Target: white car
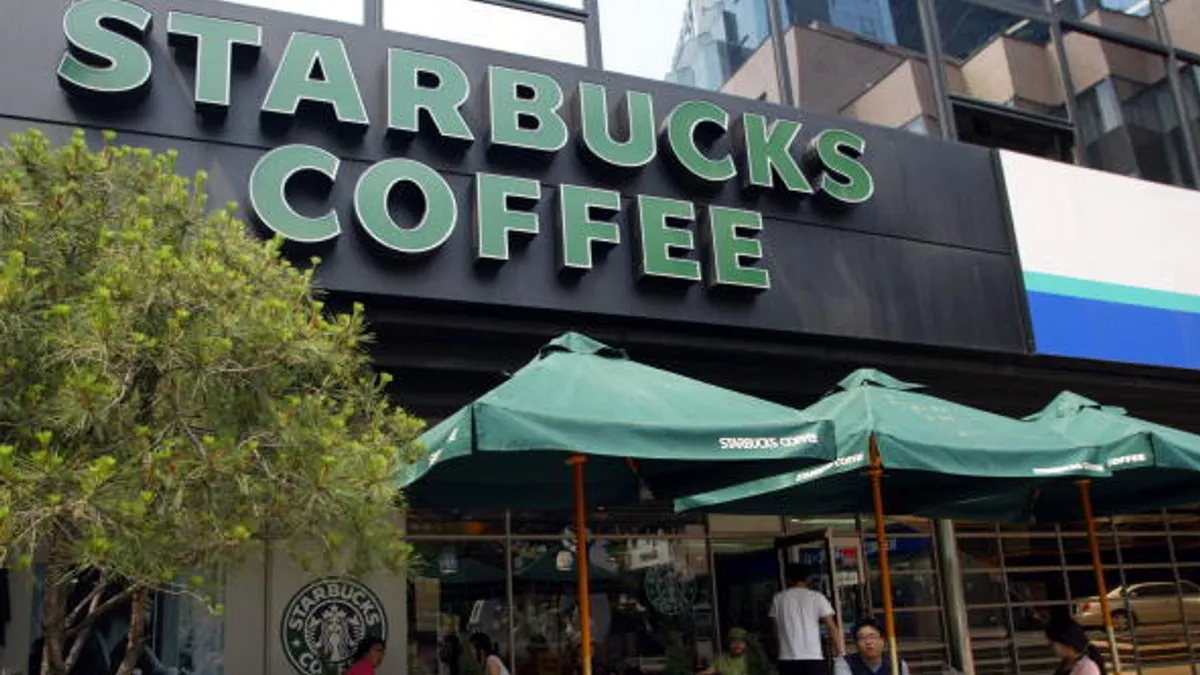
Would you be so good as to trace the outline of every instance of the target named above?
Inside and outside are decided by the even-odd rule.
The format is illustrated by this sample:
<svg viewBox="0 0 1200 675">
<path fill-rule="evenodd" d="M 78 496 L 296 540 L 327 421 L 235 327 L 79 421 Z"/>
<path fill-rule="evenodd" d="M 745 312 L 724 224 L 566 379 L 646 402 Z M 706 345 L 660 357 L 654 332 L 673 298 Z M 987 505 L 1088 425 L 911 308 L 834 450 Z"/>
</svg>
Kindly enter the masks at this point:
<svg viewBox="0 0 1200 675">
<path fill-rule="evenodd" d="M 1112 590 L 1108 595 L 1114 625 L 1119 629 L 1125 629 L 1131 624 L 1181 624 L 1185 617 L 1191 627 L 1200 627 L 1200 586 L 1190 581 L 1180 581 L 1178 585 L 1174 582 L 1153 582 L 1136 584 Z M 1098 596 L 1079 601 L 1076 605 L 1075 620 L 1086 628 L 1103 629 L 1103 620 Z M 1128 609 L 1124 598 L 1128 593 Z"/>
</svg>

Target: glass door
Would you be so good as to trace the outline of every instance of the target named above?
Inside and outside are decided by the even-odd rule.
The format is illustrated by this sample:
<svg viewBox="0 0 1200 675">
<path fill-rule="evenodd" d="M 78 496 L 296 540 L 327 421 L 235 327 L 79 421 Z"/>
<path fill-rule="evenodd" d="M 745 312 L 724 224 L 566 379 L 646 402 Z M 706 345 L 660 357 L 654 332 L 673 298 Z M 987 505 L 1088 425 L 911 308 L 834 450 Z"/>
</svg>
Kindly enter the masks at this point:
<svg viewBox="0 0 1200 675">
<path fill-rule="evenodd" d="M 773 659 L 777 651 L 774 631 L 769 612 L 773 596 L 782 589 L 781 554 L 769 537 L 757 540 L 724 540 L 715 539 L 711 541 L 715 575 L 715 586 L 717 597 L 719 638 L 722 644 L 730 629 L 737 627 L 747 631 L 755 644 Z"/>
<path fill-rule="evenodd" d="M 781 564 L 796 563 L 807 566 L 817 574 L 810 582 L 810 588 L 825 595 L 831 601 L 842 628 L 844 638 L 848 646 L 852 643 L 849 634 L 855 622 L 869 610 L 866 594 L 859 539 L 852 537 L 835 537 L 829 528 L 800 533 L 777 539 L 776 547 Z M 830 656 L 834 653 L 830 637 L 822 626 L 825 655 Z"/>
</svg>

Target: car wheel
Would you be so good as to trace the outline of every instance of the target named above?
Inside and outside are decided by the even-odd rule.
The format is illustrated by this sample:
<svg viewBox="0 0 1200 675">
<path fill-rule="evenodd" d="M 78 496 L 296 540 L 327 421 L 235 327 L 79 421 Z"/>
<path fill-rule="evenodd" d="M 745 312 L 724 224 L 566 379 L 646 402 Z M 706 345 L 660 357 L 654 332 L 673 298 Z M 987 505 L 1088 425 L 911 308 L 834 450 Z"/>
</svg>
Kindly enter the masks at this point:
<svg viewBox="0 0 1200 675">
<path fill-rule="evenodd" d="M 1112 612 L 1112 618 L 1115 631 L 1122 632 L 1129 632 L 1135 622 L 1135 617 L 1130 617 L 1124 610 L 1120 610 Z"/>
</svg>

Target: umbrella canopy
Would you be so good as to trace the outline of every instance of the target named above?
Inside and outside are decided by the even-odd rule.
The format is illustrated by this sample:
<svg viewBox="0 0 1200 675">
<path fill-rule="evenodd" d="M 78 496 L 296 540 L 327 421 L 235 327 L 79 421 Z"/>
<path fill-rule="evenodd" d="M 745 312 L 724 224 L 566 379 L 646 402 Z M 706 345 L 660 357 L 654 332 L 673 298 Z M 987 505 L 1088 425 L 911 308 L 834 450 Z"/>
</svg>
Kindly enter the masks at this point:
<svg viewBox="0 0 1200 675">
<path fill-rule="evenodd" d="M 400 483 L 412 503 L 434 506 L 564 509 L 572 505 L 572 471 L 565 461 L 576 453 L 588 456 L 585 475 L 587 493 L 594 504 L 612 505 L 637 503 L 642 480 L 659 495 L 668 496 L 708 489 L 729 481 L 747 480 L 833 460 L 832 430 L 828 422 L 808 419 L 793 409 L 631 361 L 623 351 L 571 332 L 542 347 L 537 357 L 502 384 L 424 433 L 418 440 L 425 453 L 400 476 Z"/>
<path fill-rule="evenodd" d="M 468 557 L 464 557 L 457 560 L 452 569 L 443 570 L 437 561 L 424 561 L 416 570 L 415 577 L 437 579 L 444 583 L 450 585 L 494 584 L 503 583 L 506 579 L 505 570 Z"/>
<path fill-rule="evenodd" d="M 1090 489 L 1094 511 L 1099 514 L 1131 513 L 1195 502 L 1200 483 L 1200 436 L 1128 416 L 1123 408 L 1105 406 L 1073 392 L 1063 391 L 1043 410 L 1025 419 L 1031 427 L 1049 429 L 1082 443 L 1092 444 L 1099 449 L 1103 473 L 1097 475 Z M 961 500 L 953 507 L 964 518 L 994 521 L 998 520 L 1056 522 L 1083 520 L 1085 515 L 1077 492 L 1069 479 L 1051 476 L 1035 483 L 998 492 L 984 492 Z"/>
<path fill-rule="evenodd" d="M 806 514 L 871 512 L 873 504 L 871 486 L 862 473 L 871 464 L 870 443 L 874 437 L 886 476 L 882 483 L 884 504 L 889 512 L 955 518 L 956 498 L 964 499 L 989 486 L 996 491 L 998 483 L 1013 489 L 1045 474 L 1089 476 L 1105 475 L 1105 468 L 1097 462 L 1098 450 L 1091 441 L 1070 438 L 1054 429 L 1030 424 L 922 394 L 920 385 L 904 382 L 876 370 L 862 369 L 841 380 L 837 390 L 802 412 L 806 418 L 832 422 L 836 433 L 837 459 L 820 466 L 761 479 L 675 500 L 677 509 L 753 514 Z"/>
<path fill-rule="evenodd" d="M 529 582 L 573 584 L 576 580 L 575 566 L 579 560 L 572 555 L 571 565 L 565 569 L 560 568 L 558 558 L 558 551 L 548 551 L 538 556 L 535 560 L 519 570 L 514 575 L 515 579 Z M 616 573 L 589 561 L 590 578 L 593 583 L 615 581 L 619 578 Z"/>
</svg>

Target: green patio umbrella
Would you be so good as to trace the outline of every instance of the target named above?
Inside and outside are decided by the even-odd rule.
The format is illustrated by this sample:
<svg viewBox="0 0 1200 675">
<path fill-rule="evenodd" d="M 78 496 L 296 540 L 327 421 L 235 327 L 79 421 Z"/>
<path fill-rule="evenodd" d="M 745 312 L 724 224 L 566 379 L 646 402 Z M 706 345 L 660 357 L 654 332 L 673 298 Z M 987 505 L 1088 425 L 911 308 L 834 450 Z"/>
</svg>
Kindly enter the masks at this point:
<svg viewBox="0 0 1200 675">
<path fill-rule="evenodd" d="M 548 551 L 538 556 L 535 560 L 515 572 L 514 577 L 521 581 L 541 583 L 570 583 L 576 581 L 576 566 L 579 561 L 578 557 L 572 556 L 571 566 L 563 570 L 558 563 L 558 552 Z M 589 581 L 614 582 L 618 580 L 618 575 L 614 572 L 589 561 Z"/>
<path fill-rule="evenodd" d="M 948 517 L 952 514 L 938 512 L 943 505 L 999 482 L 1019 486 L 1049 470 L 1087 476 L 1104 472 L 1096 467 L 1097 450 L 1091 443 L 1070 438 L 1054 430 L 1025 423 L 923 394 L 920 385 L 907 383 L 876 370 L 866 369 L 855 372 L 840 382 L 838 389 L 802 412 L 807 418 L 832 422 L 837 442 L 837 460 L 812 468 L 764 478 L 676 500 L 677 510 L 755 514 L 807 514 L 845 512 L 874 512 L 884 608 L 892 667 L 898 665 L 884 519 L 884 503 L 894 512 Z"/>
<path fill-rule="evenodd" d="M 1137 512 L 1195 502 L 1200 486 L 1200 436 L 1128 416 L 1123 408 L 1105 406 L 1073 392 L 1064 391 L 1040 412 L 1025 419 L 1031 427 L 1049 429 L 1083 443 L 1094 444 L 1100 451 L 1100 463 L 1104 471 L 1093 478 L 1047 476 L 1031 484 L 960 500 L 954 507 L 960 517 L 978 520 L 1059 522 L 1083 519 L 1086 524 L 1105 629 L 1114 655 L 1114 666 L 1119 669 L 1119 658 L 1095 522 L 1095 512 L 1110 514 Z M 1063 483 L 1074 483 L 1076 490 Z"/>
<path fill-rule="evenodd" d="M 1073 392 L 1063 391 L 1041 411 L 1026 418 L 1025 423 L 1033 427 L 1048 429 L 1082 443 L 1094 445 L 1100 453 L 1093 481 L 1087 483 L 1089 500 L 1095 511 L 1105 514 L 1129 513 L 1169 507 L 1194 502 L 1200 485 L 1200 435 L 1130 417 L 1123 408 L 1105 406 Z M 973 499 L 961 500 L 955 507 L 964 519 L 1058 522 L 1084 518 L 1084 506 L 1075 490 L 1060 489 L 1063 482 L 1080 484 L 1081 477 L 1044 474 L 1038 482 L 993 494 L 983 493 Z"/>
<path fill-rule="evenodd" d="M 429 561 L 423 560 L 416 570 L 416 576 L 421 578 L 436 579 L 447 585 L 461 585 L 492 584 L 503 583 L 506 578 L 505 570 L 474 559 L 469 557 L 464 557 L 457 560 L 457 564 L 451 569 L 442 569 L 437 560 Z"/>
<path fill-rule="evenodd" d="M 575 333 L 566 333 L 542 348 L 536 358 L 500 385 L 426 432 L 418 440 L 424 454 L 398 478 L 411 502 L 428 506 L 573 508 L 576 535 L 585 540 L 586 492 L 595 504 L 620 505 L 638 502 L 643 482 L 663 497 L 708 489 L 730 480 L 746 480 L 834 460 L 831 424 L 807 419 L 795 410 L 634 362 L 622 351 Z M 583 630 L 590 630 L 587 589 L 589 565 L 577 565 Z M 583 634 L 584 666 L 590 671 L 590 634 Z"/>
<path fill-rule="evenodd" d="M 953 498 L 970 499 L 991 486 L 994 492 L 1023 487 L 1041 475 L 1064 473 L 1085 476 L 1103 476 L 1107 472 L 1096 463 L 1100 453 L 1093 442 L 921 393 L 922 385 L 904 382 L 877 370 L 859 369 L 841 381 L 835 391 L 801 412 L 806 418 L 833 423 L 838 454 L 834 462 L 676 499 L 676 510 L 702 510 L 708 512 L 811 515 L 870 511 L 874 504 L 870 482 L 862 480 L 862 473 L 876 462 L 887 474 L 884 491 L 890 511 L 952 518 L 975 510 L 960 506 Z"/>
</svg>

